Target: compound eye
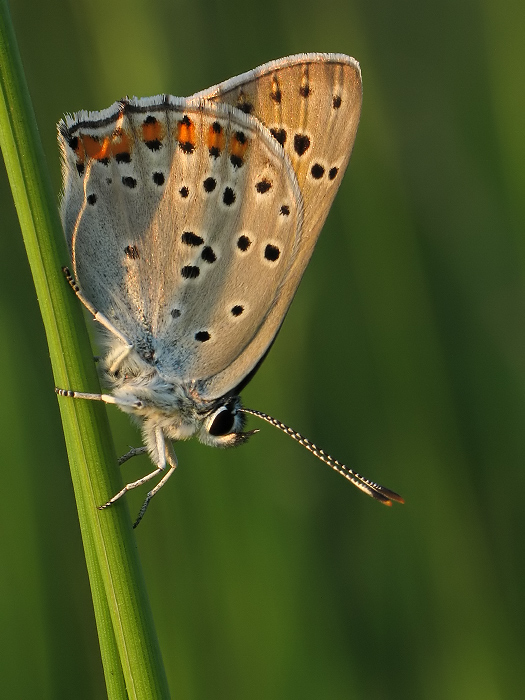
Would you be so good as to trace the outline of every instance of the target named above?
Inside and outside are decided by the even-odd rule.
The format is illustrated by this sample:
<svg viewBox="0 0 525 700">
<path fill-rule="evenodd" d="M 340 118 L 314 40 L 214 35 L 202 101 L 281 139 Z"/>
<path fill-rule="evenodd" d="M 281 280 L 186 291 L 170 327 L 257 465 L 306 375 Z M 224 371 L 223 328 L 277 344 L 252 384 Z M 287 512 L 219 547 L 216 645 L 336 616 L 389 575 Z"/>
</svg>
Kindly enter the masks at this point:
<svg viewBox="0 0 525 700">
<path fill-rule="evenodd" d="M 234 425 L 235 417 L 227 407 L 223 406 L 216 412 L 211 421 L 208 431 L 209 434 L 215 436 L 223 436 L 230 433 Z"/>
</svg>

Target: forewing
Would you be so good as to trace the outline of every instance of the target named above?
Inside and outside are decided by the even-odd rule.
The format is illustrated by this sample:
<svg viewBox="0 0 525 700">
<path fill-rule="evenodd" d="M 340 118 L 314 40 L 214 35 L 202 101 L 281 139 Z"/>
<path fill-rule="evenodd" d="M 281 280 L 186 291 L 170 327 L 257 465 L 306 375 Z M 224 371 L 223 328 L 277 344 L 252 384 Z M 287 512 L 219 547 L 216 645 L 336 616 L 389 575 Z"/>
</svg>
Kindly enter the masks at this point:
<svg viewBox="0 0 525 700">
<path fill-rule="evenodd" d="M 359 121 L 362 98 L 362 89 L 359 65 L 353 58 L 340 54 L 301 54 L 274 61 L 196 94 L 193 98 L 210 100 L 233 105 L 238 109 L 259 119 L 283 147 L 295 171 L 303 198 L 304 208 L 303 230 L 298 254 L 294 258 L 282 291 L 256 337 L 244 352 L 249 356 L 259 358 L 277 333 L 309 260 L 349 160 Z M 201 393 L 219 394 L 228 388 L 231 378 L 239 375 L 245 358 L 241 358 L 228 372 L 212 378 L 200 387 Z"/>
<path fill-rule="evenodd" d="M 118 103 L 103 112 L 77 115 L 58 126 L 63 155 L 64 189 L 62 217 L 76 278 L 85 296 L 133 343 L 136 349 L 168 379 L 187 381 L 227 375 L 226 384 L 237 384 L 260 358 L 245 350 L 252 345 L 282 293 L 301 242 L 302 200 L 294 172 L 282 149 L 256 119 L 226 105 L 164 96 Z"/>
<path fill-rule="evenodd" d="M 354 59 L 342 54 L 327 54 L 314 53 L 295 55 L 269 63 L 196 94 L 196 96 L 218 102 L 228 103 L 258 118 L 284 148 L 294 168 L 304 200 L 304 230 L 299 266 L 305 267 L 329 210 L 349 160 L 358 127 L 362 100 L 362 88 L 359 64 Z"/>
</svg>

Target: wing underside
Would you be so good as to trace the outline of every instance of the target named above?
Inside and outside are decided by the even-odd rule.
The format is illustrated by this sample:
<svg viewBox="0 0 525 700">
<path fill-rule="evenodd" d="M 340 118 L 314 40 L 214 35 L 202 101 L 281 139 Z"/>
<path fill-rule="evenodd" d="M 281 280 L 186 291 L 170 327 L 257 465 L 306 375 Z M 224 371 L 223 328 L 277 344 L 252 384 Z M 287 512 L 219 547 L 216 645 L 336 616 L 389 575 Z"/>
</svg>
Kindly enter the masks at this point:
<svg viewBox="0 0 525 700">
<path fill-rule="evenodd" d="M 226 370 L 256 336 L 279 295 L 301 240 L 302 201 L 294 173 L 278 144 L 255 119 L 223 105 L 201 103 L 196 106 L 174 97 L 163 103 L 144 104 L 144 100 L 119 106 L 109 118 L 86 119 L 71 126 L 62 137 L 66 171 L 62 216 L 76 276 L 84 294 L 165 376 L 184 381 L 204 379 Z"/>
<path fill-rule="evenodd" d="M 75 274 L 85 296 L 133 343 L 138 352 L 168 378 L 192 383 L 203 400 L 218 398 L 233 389 L 252 371 L 273 341 L 301 279 L 350 157 L 360 114 L 361 86 L 359 66 L 353 59 L 337 54 L 302 54 L 273 62 L 185 99 L 166 95 L 120 102 L 102 112 L 77 114 L 58 125 L 63 158 L 64 190 L 62 217 Z"/>
</svg>

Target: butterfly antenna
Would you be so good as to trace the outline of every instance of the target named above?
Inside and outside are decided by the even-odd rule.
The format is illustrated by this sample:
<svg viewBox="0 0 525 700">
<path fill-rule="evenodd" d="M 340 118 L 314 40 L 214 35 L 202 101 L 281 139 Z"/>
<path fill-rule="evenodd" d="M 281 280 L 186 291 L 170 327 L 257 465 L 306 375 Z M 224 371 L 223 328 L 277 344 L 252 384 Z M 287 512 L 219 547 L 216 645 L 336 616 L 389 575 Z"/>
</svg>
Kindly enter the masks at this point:
<svg viewBox="0 0 525 700">
<path fill-rule="evenodd" d="M 288 435 L 304 447 L 315 456 L 323 462 L 339 473 L 362 491 L 370 496 L 386 505 L 391 506 L 393 501 L 404 503 L 404 499 L 395 492 L 388 489 L 358 474 L 327 454 L 306 438 L 288 426 L 274 418 L 262 412 L 242 407 L 241 411 L 247 414 L 258 417 L 277 428 Z"/>
</svg>

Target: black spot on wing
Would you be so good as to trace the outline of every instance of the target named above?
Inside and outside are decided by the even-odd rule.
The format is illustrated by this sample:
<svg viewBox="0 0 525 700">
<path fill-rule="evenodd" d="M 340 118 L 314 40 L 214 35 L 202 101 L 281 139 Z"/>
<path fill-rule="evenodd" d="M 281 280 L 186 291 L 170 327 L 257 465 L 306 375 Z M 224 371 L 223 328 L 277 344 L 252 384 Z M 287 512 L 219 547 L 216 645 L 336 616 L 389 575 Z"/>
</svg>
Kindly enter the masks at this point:
<svg viewBox="0 0 525 700">
<path fill-rule="evenodd" d="M 245 235 L 241 235 L 238 239 L 237 243 L 237 247 L 243 252 L 247 251 L 251 244 L 251 240 Z"/>
<path fill-rule="evenodd" d="M 183 279 L 194 279 L 198 277 L 200 273 L 200 270 L 198 266 L 187 265 L 182 268 L 181 272 Z"/>
<path fill-rule="evenodd" d="M 274 262 L 278 259 L 280 255 L 280 251 L 278 247 L 272 244 L 268 244 L 265 249 L 264 253 L 264 257 L 270 262 Z"/>
<path fill-rule="evenodd" d="M 272 182 L 266 178 L 264 178 L 257 182 L 255 186 L 256 190 L 259 194 L 264 194 L 268 192 L 271 188 L 272 186 Z"/>
<path fill-rule="evenodd" d="M 228 187 L 226 187 L 223 193 L 223 201 L 225 205 L 230 206 L 235 202 L 236 197 L 235 193 L 232 188 Z"/>
<path fill-rule="evenodd" d="M 217 259 L 217 258 L 213 250 L 210 246 L 206 246 L 202 251 L 201 256 L 202 259 L 206 262 L 210 264 L 214 263 Z"/>
<path fill-rule="evenodd" d="M 216 179 L 212 177 L 207 177 L 203 182 L 203 187 L 205 191 L 205 192 L 210 193 L 215 190 L 217 183 Z"/>
<path fill-rule="evenodd" d="M 296 134 L 294 137 L 294 149 L 297 154 L 301 156 L 307 151 L 310 146 L 310 139 L 307 135 L 301 134 Z"/>
<path fill-rule="evenodd" d="M 303 84 L 302 84 L 299 90 L 300 95 L 304 98 L 307 98 L 310 94 L 310 89 L 309 84 L 305 83 Z"/>
<path fill-rule="evenodd" d="M 286 142 L 287 134 L 286 130 L 283 128 L 279 129 L 275 128 L 270 128 L 270 132 L 275 139 L 283 146 L 284 146 Z"/>
<path fill-rule="evenodd" d="M 192 232 L 188 231 L 182 233 L 181 239 L 183 243 L 189 246 L 195 247 L 199 246 L 204 242 L 203 238 Z"/>
<path fill-rule="evenodd" d="M 139 251 L 136 245 L 128 245 L 124 250 L 125 253 L 127 257 L 134 260 L 139 258 L 140 256 Z"/>
</svg>

